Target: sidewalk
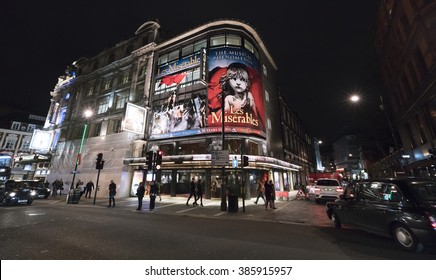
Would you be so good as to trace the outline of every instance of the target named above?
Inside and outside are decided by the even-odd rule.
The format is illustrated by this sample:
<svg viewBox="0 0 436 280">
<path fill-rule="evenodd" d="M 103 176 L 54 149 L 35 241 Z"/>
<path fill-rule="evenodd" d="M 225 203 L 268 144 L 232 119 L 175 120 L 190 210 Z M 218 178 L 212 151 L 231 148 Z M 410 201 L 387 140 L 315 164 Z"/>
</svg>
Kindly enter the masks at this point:
<svg viewBox="0 0 436 280">
<path fill-rule="evenodd" d="M 277 209 L 273 210 L 265 209 L 264 204 L 261 199 L 258 204 L 254 204 L 255 198 L 252 198 L 243 202 L 241 198 L 238 199 L 238 212 L 228 212 L 229 208 L 229 202 L 227 198 L 226 202 L 227 206 L 227 211 L 221 211 L 221 198 L 207 199 L 203 199 L 203 203 L 204 207 L 199 206 L 193 207 L 192 204 L 195 201 L 191 198 L 189 206 L 186 206 L 187 197 L 183 196 L 174 197 L 163 195 L 161 202 L 157 197 L 155 211 L 151 212 L 148 210 L 149 198 L 145 195 L 143 203 L 143 209 L 139 211 L 136 210 L 137 204 L 137 197 L 120 198 L 116 198 L 116 207 L 110 210 L 127 211 L 137 214 L 151 215 L 175 215 L 208 218 L 239 219 L 258 221 L 265 221 L 283 223 L 294 223 L 302 225 L 311 225 L 316 219 L 318 226 L 321 219 L 321 223 L 328 223 L 328 219 L 322 205 L 317 205 L 312 202 L 305 200 L 297 200 L 295 196 L 297 191 L 290 192 L 289 200 L 283 199 L 279 199 L 275 202 Z M 83 207 L 102 207 L 107 208 L 108 203 L 108 199 L 104 198 L 97 198 L 94 206 L 94 199 L 85 199 L 83 195 L 78 204 L 67 204 L 69 205 Z M 63 203 L 66 203 L 66 196 L 62 196 Z"/>
</svg>

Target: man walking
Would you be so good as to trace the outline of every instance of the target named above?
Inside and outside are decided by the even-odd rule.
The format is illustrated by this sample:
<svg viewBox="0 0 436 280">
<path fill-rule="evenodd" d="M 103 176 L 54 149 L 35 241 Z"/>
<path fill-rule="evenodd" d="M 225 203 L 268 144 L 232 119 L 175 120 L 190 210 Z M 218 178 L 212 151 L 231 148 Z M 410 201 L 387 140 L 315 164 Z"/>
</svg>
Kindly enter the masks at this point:
<svg viewBox="0 0 436 280">
<path fill-rule="evenodd" d="M 257 179 L 257 183 L 256 181 L 257 187 L 257 191 L 258 195 L 256 201 L 253 203 L 257 204 L 260 197 L 263 199 L 264 203 L 266 203 L 264 192 L 264 188 L 263 184 L 262 184 L 260 179 Z"/>
<path fill-rule="evenodd" d="M 189 206 L 189 200 L 193 197 L 194 197 L 194 201 L 198 200 L 197 199 L 196 196 L 196 186 L 195 179 L 193 176 L 190 184 L 190 194 L 186 203 L 186 206 Z M 193 207 L 194 205 L 195 207 L 195 202 L 194 203 Z"/>
<path fill-rule="evenodd" d="M 85 188 L 86 189 L 85 192 L 86 190 L 85 194 L 85 198 L 89 198 L 89 199 L 91 198 L 92 190 L 94 189 L 94 185 L 91 179 L 86 185 Z"/>
</svg>

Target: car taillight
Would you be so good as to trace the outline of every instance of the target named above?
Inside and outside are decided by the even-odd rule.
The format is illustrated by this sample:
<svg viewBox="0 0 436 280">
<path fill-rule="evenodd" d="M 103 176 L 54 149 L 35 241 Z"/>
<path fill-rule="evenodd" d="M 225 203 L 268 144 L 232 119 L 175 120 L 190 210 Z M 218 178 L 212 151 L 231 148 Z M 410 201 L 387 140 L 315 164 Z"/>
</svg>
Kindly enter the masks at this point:
<svg viewBox="0 0 436 280">
<path fill-rule="evenodd" d="M 343 188 L 341 187 L 337 187 L 336 190 L 338 192 L 343 192 Z"/>
<path fill-rule="evenodd" d="M 430 222 L 431 227 L 435 230 L 436 230 L 436 218 L 432 215 L 430 213 L 426 212 L 426 214 Z"/>
</svg>

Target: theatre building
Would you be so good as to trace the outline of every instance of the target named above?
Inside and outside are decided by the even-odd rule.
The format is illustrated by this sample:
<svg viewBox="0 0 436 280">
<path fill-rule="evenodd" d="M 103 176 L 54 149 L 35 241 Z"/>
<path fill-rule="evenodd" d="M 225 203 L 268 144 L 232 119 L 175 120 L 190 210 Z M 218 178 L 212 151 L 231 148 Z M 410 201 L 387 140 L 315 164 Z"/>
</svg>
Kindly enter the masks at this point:
<svg viewBox="0 0 436 280">
<path fill-rule="evenodd" d="M 300 174 L 303 167 L 290 159 L 288 150 L 285 155 L 283 142 L 293 141 L 287 135 L 284 141 L 282 116 L 290 115 L 282 112 L 284 108 L 276 78 L 277 66 L 257 31 L 248 24 L 233 20 L 217 20 L 194 28 L 177 36 L 167 37 L 157 22 L 147 22 L 140 27 L 132 38 L 122 42 L 92 58 L 80 58 L 59 82 L 52 94 L 52 105 L 47 118 L 45 129 L 54 131 L 51 149 L 54 153 L 52 166 L 57 166 L 51 172 L 52 180 L 59 178 L 72 184 L 72 171 L 76 170 L 75 177 L 85 181 L 96 178 L 95 161 L 98 153 L 103 153 L 104 168 L 100 170 L 100 188 L 98 196 L 106 196 L 108 181 L 113 180 L 118 184 L 120 197 L 133 196 L 140 180 L 152 180 L 153 176 L 162 183 L 161 193 L 176 196 L 188 194 L 190 179 L 201 180 L 206 198 L 219 198 L 224 193 L 245 195 L 246 199 L 256 195 L 256 181 L 273 180 L 277 191 L 288 191 L 305 176 Z M 162 153 L 162 162 L 151 170 L 147 169 L 147 155 L 150 151 Z M 90 118 L 83 117 L 83 111 L 88 108 L 94 112 Z M 248 164 L 243 166 L 243 157 L 248 157 Z M 302 149 L 309 152 L 309 143 Z"/>
</svg>

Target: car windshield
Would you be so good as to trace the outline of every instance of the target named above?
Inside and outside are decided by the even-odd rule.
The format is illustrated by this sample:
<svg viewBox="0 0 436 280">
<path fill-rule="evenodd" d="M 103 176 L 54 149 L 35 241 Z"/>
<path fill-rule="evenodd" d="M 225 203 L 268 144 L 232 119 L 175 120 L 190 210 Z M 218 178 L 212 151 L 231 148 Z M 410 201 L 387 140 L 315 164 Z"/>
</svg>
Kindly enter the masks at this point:
<svg viewBox="0 0 436 280">
<path fill-rule="evenodd" d="M 339 186 L 339 183 L 337 181 L 333 180 L 318 180 L 317 183 L 317 185 L 328 186 Z"/>
<path fill-rule="evenodd" d="M 434 183 L 419 183 L 421 184 L 414 185 L 414 187 L 412 189 L 413 191 L 420 200 L 427 201 L 436 201 L 436 184 Z"/>
</svg>

